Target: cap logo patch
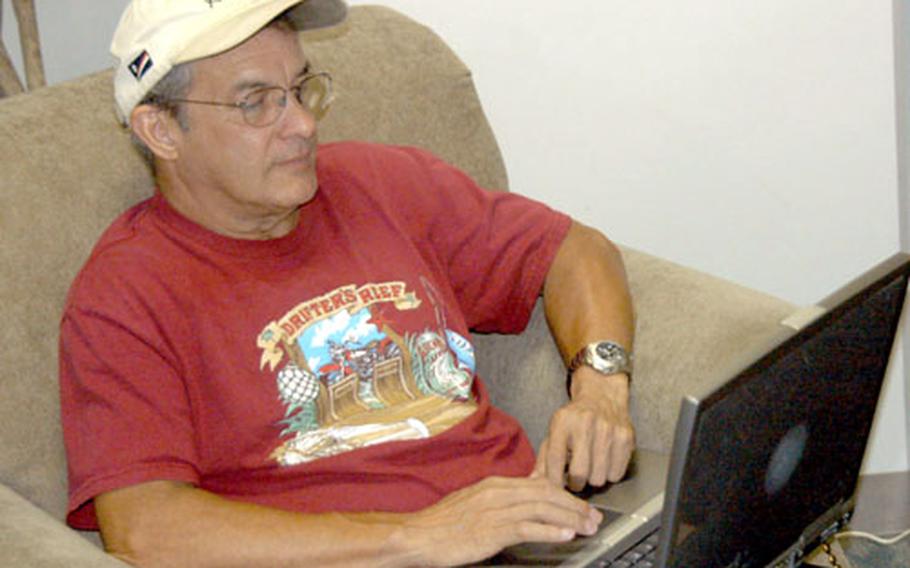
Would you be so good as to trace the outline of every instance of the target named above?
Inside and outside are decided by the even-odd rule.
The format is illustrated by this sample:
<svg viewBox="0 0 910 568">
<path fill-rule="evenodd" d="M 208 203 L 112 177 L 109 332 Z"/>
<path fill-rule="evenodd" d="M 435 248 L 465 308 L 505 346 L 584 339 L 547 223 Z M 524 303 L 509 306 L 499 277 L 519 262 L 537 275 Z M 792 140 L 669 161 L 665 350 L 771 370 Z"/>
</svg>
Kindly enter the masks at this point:
<svg viewBox="0 0 910 568">
<path fill-rule="evenodd" d="M 136 79 L 139 82 L 147 72 L 147 71 L 153 67 L 153 60 L 146 50 L 143 50 L 141 54 L 128 66 L 131 73 Z"/>
</svg>

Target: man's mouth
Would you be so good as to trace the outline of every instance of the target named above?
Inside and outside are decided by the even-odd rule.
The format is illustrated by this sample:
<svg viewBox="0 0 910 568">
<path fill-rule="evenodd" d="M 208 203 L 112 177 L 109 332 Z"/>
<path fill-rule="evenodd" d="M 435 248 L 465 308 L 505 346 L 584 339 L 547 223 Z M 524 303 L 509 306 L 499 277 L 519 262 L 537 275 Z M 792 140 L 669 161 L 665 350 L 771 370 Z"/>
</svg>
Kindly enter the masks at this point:
<svg viewBox="0 0 910 568">
<path fill-rule="evenodd" d="M 309 167 L 312 162 L 313 151 L 311 150 L 274 162 L 277 167 Z"/>
</svg>

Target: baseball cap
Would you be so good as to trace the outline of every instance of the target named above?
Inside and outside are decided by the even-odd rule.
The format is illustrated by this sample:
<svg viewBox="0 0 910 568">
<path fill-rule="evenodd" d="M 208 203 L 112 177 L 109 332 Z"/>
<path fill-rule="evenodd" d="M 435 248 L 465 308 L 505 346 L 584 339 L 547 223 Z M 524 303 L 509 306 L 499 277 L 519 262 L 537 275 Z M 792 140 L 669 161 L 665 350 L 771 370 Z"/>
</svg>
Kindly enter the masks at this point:
<svg viewBox="0 0 910 568">
<path fill-rule="evenodd" d="M 288 8 L 297 5 L 291 18 L 300 30 L 312 29 L 333 25 L 344 19 L 347 10 L 343 0 L 132 0 L 122 15 L 111 44 L 111 52 L 119 61 L 113 78 L 117 113 L 121 122 L 128 125 L 131 112 L 154 86 L 177 64 L 215 55 L 239 45 Z"/>
</svg>

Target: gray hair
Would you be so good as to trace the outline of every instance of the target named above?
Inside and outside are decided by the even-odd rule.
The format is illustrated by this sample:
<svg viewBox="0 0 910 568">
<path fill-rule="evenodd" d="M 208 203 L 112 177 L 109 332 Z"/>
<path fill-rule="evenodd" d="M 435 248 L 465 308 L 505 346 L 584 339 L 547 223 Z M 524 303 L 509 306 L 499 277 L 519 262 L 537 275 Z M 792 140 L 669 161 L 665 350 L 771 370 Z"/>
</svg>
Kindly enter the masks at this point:
<svg viewBox="0 0 910 568">
<path fill-rule="evenodd" d="M 150 105 L 157 106 L 171 113 L 175 118 L 181 129 L 185 131 L 189 130 L 189 121 L 184 107 L 172 100 L 185 98 L 191 87 L 192 81 L 192 62 L 186 62 L 174 66 L 146 95 L 138 105 Z M 154 168 L 154 155 L 148 147 L 133 131 L 130 139 L 150 165 Z"/>
</svg>

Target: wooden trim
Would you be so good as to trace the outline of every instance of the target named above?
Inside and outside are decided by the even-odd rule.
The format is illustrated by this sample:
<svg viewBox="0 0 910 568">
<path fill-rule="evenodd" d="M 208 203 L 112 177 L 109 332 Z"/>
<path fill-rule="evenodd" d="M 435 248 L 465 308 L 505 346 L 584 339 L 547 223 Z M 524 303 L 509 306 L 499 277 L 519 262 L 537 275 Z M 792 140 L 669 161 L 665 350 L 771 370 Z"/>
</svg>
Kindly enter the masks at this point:
<svg viewBox="0 0 910 568">
<path fill-rule="evenodd" d="M 0 38 L 0 90 L 3 96 L 18 94 L 24 91 L 22 84 L 4 45 Z"/>
<path fill-rule="evenodd" d="M 45 86 L 46 82 L 40 46 L 40 38 L 38 30 L 36 13 L 33 0 L 12 0 L 18 23 L 20 41 L 28 89 L 31 90 Z"/>
</svg>

